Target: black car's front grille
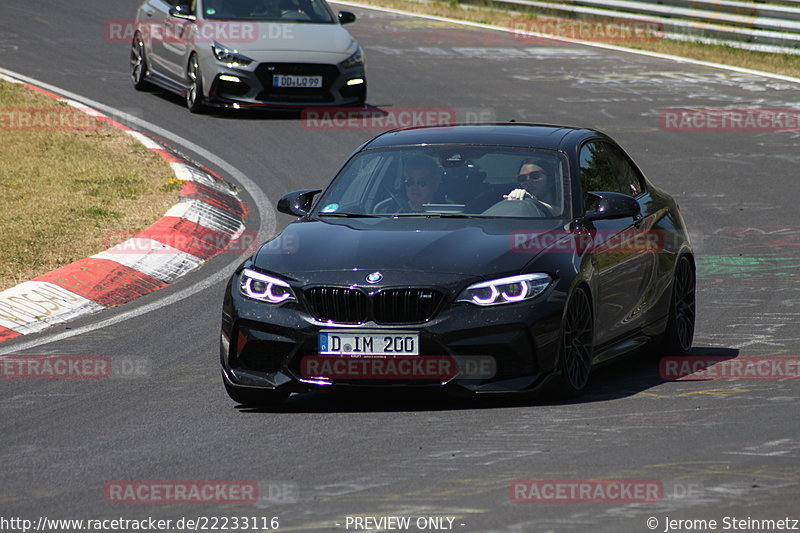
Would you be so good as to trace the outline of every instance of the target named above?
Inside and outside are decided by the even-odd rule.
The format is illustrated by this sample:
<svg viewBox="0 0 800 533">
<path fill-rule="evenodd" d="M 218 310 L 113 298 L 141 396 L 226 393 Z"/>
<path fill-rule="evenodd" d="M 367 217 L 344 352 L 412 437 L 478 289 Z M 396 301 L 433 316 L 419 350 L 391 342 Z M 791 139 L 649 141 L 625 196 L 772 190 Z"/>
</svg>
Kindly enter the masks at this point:
<svg viewBox="0 0 800 533">
<path fill-rule="evenodd" d="M 255 73 L 263 87 L 257 98 L 266 101 L 305 102 L 317 102 L 324 103 L 335 101 L 330 89 L 340 74 L 336 65 L 296 63 L 262 63 L 256 68 Z M 273 87 L 273 75 L 322 76 L 322 88 Z"/>
<path fill-rule="evenodd" d="M 319 320 L 324 321 L 331 320 L 338 323 L 361 323 L 367 320 L 368 314 L 367 295 L 363 292 L 355 289 L 331 287 L 317 287 L 306 291 L 305 296 L 310 308 L 311 314 Z"/>
<path fill-rule="evenodd" d="M 305 292 L 305 298 L 311 313 L 317 320 L 348 324 L 361 323 L 371 319 L 380 324 L 388 325 L 397 324 L 410 324 L 426 322 L 433 317 L 443 297 L 442 293 L 433 289 L 422 288 L 382 290 L 370 296 L 360 289 L 329 287 L 316 287 Z"/>
<path fill-rule="evenodd" d="M 438 291 L 430 289 L 391 289 L 379 292 L 373 298 L 373 309 L 375 321 L 382 324 L 399 324 L 425 322 L 431 318 L 436 310 L 442 298 L 442 294 Z"/>
</svg>

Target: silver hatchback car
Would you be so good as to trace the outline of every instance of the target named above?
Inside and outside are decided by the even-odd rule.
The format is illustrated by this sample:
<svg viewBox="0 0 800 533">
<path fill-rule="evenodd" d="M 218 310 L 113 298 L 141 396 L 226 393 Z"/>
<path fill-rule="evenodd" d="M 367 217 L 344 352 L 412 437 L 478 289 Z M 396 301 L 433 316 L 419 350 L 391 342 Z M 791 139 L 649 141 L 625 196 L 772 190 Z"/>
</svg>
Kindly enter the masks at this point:
<svg viewBox="0 0 800 533">
<path fill-rule="evenodd" d="M 190 0 L 147 0 L 138 7 L 131 51 L 131 75 L 134 87 L 141 91 L 152 84 L 184 96 L 189 110 L 198 113 L 209 107 L 243 108 L 260 107 L 294 107 L 360 105 L 366 101 L 366 84 L 364 55 L 358 44 L 342 25 L 355 21 L 355 14 L 345 11 L 334 14 L 325 0 Z"/>
</svg>

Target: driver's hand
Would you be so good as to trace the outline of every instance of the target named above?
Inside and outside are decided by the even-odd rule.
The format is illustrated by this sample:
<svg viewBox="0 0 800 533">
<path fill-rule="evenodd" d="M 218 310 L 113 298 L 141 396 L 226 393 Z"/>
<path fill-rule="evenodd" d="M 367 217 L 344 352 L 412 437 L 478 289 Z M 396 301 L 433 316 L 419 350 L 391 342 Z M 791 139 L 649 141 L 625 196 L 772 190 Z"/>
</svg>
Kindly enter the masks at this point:
<svg viewBox="0 0 800 533">
<path fill-rule="evenodd" d="M 520 200 L 524 199 L 528 197 L 532 198 L 532 195 L 526 190 L 522 188 L 519 188 L 512 191 L 508 194 L 502 197 L 509 200 Z"/>
</svg>

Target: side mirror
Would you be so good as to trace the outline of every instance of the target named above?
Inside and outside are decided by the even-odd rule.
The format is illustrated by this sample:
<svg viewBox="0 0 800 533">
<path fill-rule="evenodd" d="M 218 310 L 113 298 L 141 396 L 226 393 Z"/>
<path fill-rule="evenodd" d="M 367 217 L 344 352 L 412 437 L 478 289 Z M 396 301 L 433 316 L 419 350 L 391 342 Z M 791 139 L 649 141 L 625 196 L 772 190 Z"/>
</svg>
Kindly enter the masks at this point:
<svg viewBox="0 0 800 533">
<path fill-rule="evenodd" d="M 195 20 L 196 18 L 192 13 L 189 5 L 182 4 L 170 8 L 169 13 L 170 16 L 176 18 L 188 20 Z"/>
<path fill-rule="evenodd" d="M 353 13 L 348 11 L 339 11 L 338 17 L 340 24 L 346 24 L 350 23 L 355 22 L 357 16 Z"/>
<path fill-rule="evenodd" d="M 288 193 L 281 198 L 277 204 L 277 210 L 283 213 L 300 217 L 308 215 L 313 205 L 314 196 L 321 192 L 321 189 L 305 189 Z"/>
<path fill-rule="evenodd" d="M 598 199 L 597 205 L 594 210 L 586 211 L 585 218 L 589 220 L 617 219 L 620 218 L 635 217 L 641 214 L 641 210 L 638 202 L 632 197 L 628 195 L 612 192 L 589 192 L 588 194 Z"/>
</svg>

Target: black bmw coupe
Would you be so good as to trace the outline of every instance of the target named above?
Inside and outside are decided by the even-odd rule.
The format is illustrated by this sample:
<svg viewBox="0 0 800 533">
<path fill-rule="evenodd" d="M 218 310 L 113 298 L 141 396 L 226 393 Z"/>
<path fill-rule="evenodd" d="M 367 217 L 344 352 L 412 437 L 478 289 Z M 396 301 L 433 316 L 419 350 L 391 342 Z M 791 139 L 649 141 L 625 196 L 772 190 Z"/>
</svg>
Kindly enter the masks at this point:
<svg viewBox="0 0 800 533">
<path fill-rule="evenodd" d="M 566 395 L 577 395 L 585 388 L 592 368 L 635 350 L 682 354 L 692 346 L 695 317 L 695 262 L 684 221 L 675 200 L 647 179 L 633 161 L 609 136 L 591 129 L 514 123 L 412 128 L 382 133 L 356 150 L 324 190 L 301 190 L 283 196 L 277 209 L 299 218 L 242 264 L 229 281 L 223 303 L 221 362 L 224 385 L 231 399 L 244 405 L 265 405 L 285 400 L 290 393 L 323 388 L 443 388 L 460 393 L 526 392 L 551 387 Z"/>
</svg>

